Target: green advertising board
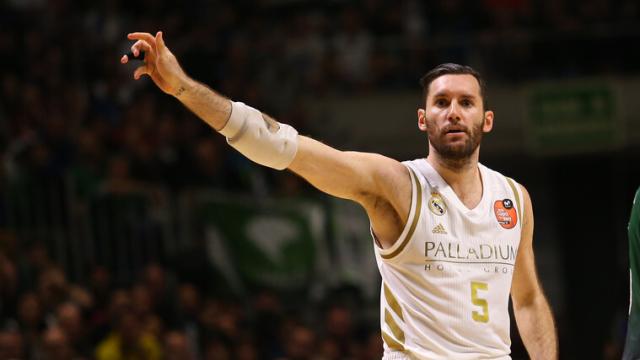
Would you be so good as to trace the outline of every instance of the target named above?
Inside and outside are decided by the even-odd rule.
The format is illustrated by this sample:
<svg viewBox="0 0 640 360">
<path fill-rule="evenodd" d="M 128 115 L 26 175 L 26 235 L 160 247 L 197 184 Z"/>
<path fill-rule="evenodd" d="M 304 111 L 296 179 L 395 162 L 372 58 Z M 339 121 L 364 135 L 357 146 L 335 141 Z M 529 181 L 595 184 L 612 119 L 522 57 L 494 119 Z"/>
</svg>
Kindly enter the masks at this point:
<svg viewBox="0 0 640 360">
<path fill-rule="evenodd" d="M 199 224 L 204 227 L 206 233 L 214 233 L 221 238 L 223 249 L 232 267 L 244 287 L 266 286 L 284 289 L 293 289 L 307 286 L 317 272 L 319 255 L 319 245 L 323 239 L 324 214 L 319 206 L 304 202 L 275 201 L 261 202 L 250 199 L 225 198 L 221 197 L 199 202 L 197 211 Z"/>
<path fill-rule="evenodd" d="M 555 84 L 551 86 L 542 86 L 534 87 L 528 98 L 528 126 L 526 130 L 529 147 L 534 155 L 567 155 L 612 150 L 621 145 L 621 131 L 617 117 L 615 94 L 607 86 L 588 84 Z"/>
</svg>

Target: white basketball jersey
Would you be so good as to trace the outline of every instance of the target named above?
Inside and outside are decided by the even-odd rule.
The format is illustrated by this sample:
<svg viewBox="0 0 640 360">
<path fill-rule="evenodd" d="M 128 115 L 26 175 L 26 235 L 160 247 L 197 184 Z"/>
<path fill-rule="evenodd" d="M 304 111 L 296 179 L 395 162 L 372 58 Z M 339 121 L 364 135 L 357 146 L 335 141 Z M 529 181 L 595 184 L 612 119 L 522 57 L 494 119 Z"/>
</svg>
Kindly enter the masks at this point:
<svg viewBox="0 0 640 360">
<path fill-rule="evenodd" d="M 521 234 L 523 198 L 520 187 L 510 179 L 480 164 L 479 168 L 483 185 L 482 199 L 474 209 L 467 209 L 452 189 L 425 159 L 403 162 L 410 169 L 412 185 L 412 203 L 406 226 L 393 248 L 383 249 L 376 245 L 376 258 L 383 282 L 381 292 L 381 329 L 384 342 L 384 359 L 510 359 L 510 322 L 508 308 L 512 277 Z"/>
</svg>

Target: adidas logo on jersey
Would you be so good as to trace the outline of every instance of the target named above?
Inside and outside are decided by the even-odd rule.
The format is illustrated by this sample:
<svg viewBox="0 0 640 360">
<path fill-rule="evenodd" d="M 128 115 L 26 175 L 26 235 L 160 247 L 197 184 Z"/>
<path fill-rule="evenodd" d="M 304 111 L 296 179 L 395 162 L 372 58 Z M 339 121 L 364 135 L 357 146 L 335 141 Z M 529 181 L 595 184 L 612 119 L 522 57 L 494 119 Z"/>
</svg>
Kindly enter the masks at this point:
<svg viewBox="0 0 640 360">
<path fill-rule="evenodd" d="M 446 230 L 442 224 L 439 224 L 432 229 L 432 233 L 437 234 L 447 234 Z"/>
</svg>

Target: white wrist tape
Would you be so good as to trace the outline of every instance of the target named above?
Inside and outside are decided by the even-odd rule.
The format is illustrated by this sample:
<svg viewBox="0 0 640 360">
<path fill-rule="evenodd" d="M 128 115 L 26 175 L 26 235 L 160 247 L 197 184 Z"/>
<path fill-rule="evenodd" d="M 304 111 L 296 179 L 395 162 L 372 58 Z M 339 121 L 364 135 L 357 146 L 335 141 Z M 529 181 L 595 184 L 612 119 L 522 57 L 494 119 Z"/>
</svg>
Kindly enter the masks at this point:
<svg viewBox="0 0 640 360">
<path fill-rule="evenodd" d="M 251 160 L 259 164 L 280 170 L 287 168 L 293 160 L 296 154 L 298 146 L 298 132 L 291 126 L 279 123 L 265 116 L 258 110 L 239 102 L 232 102 L 232 110 L 231 115 L 227 123 L 220 131 L 227 139 L 228 143 L 237 150 Z"/>
</svg>

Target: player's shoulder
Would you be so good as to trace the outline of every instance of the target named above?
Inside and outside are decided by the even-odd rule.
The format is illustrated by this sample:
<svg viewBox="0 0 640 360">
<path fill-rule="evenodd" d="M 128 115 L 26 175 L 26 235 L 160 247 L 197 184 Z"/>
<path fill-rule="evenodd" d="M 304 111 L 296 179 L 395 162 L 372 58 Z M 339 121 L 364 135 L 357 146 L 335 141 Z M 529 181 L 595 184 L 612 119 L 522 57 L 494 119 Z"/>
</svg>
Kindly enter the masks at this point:
<svg viewBox="0 0 640 360">
<path fill-rule="evenodd" d="M 419 163 L 422 161 L 424 161 L 424 159 L 420 158 L 419 159 L 405 160 L 400 162 L 405 166 L 410 167 L 418 167 Z"/>
<path fill-rule="evenodd" d="M 522 184 L 518 180 L 513 177 L 509 175 L 504 174 L 501 172 L 488 167 L 482 163 L 478 163 L 478 165 L 481 169 L 483 175 L 488 175 L 494 178 L 502 180 L 509 183 L 509 182 L 525 191 L 527 191 Z"/>
<path fill-rule="evenodd" d="M 401 163 L 408 171 L 412 178 L 415 176 L 415 177 L 419 178 L 421 173 L 422 162 L 424 162 L 424 159 L 414 159 L 412 160 L 407 160 L 401 161 Z"/>
<path fill-rule="evenodd" d="M 515 179 L 496 170 L 490 168 L 480 163 L 478 165 L 481 169 L 482 174 L 486 177 L 490 185 L 493 184 L 499 188 L 511 193 L 517 198 L 525 203 L 525 207 L 530 206 L 531 201 L 529 193 L 525 186 Z"/>
<path fill-rule="evenodd" d="M 489 167 L 480 162 L 479 161 L 478 166 L 481 170 L 483 173 L 492 174 L 490 175 L 506 178 L 510 178 L 511 180 L 511 177 L 499 171 Z"/>
</svg>

